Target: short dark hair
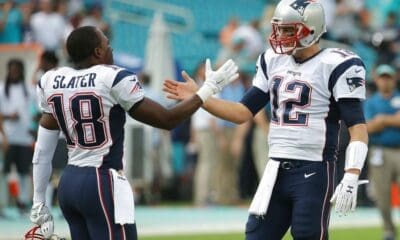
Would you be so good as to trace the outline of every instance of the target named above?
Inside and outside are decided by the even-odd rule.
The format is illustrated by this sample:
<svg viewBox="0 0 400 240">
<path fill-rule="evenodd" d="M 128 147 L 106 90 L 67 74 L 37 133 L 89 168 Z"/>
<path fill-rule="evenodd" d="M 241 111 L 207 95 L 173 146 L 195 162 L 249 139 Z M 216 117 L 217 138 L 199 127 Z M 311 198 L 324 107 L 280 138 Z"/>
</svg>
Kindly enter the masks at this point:
<svg viewBox="0 0 400 240">
<path fill-rule="evenodd" d="M 59 60 L 54 51 L 51 51 L 47 50 L 42 53 L 41 58 L 49 63 L 50 63 L 56 66 L 58 65 Z"/>
<path fill-rule="evenodd" d="M 66 45 L 68 53 L 73 63 L 78 63 L 83 61 L 90 57 L 94 53 L 94 49 L 100 46 L 101 40 L 99 36 L 96 28 L 92 26 L 83 26 L 85 27 L 80 27 L 72 31 L 68 37 Z"/>
</svg>

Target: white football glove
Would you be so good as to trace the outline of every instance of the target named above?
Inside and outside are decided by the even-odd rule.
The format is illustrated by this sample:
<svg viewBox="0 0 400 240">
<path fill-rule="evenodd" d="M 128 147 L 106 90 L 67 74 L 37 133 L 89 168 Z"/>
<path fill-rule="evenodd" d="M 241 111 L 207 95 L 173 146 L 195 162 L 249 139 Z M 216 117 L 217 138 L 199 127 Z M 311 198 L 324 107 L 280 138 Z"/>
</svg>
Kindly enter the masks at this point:
<svg viewBox="0 0 400 240">
<path fill-rule="evenodd" d="M 206 78 L 204 83 L 202 87 L 197 91 L 197 95 L 201 98 L 204 103 L 207 99 L 207 98 L 221 91 L 223 87 L 227 85 L 239 77 L 238 70 L 238 68 L 234 61 L 230 59 L 223 64 L 220 68 L 215 71 L 212 70 L 210 60 L 207 58 L 205 66 L 205 74 Z"/>
<path fill-rule="evenodd" d="M 347 215 L 351 209 L 352 212 L 355 210 L 357 202 L 357 194 L 358 186 L 370 182 L 367 180 L 358 180 L 359 176 L 355 174 L 349 173 L 345 173 L 343 178 L 339 184 L 336 188 L 334 193 L 330 201 L 332 204 L 335 203 L 335 211 L 341 215 Z"/>
<path fill-rule="evenodd" d="M 53 239 L 54 228 L 54 224 L 53 219 L 51 216 L 47 221 L 40 225 L 41 232 L 45 239 Z"/>
<path fill-rule="evenodd" d="M 46 222 L 49 221 L 53 221 L 52 215 L 51 215 L 50 211 L 47 206 L 44 205 L 44 203 L 34 203 L 31 209 L 30 216 L 31 223 L 32 222 L 40 226 Z"/>
</svg>

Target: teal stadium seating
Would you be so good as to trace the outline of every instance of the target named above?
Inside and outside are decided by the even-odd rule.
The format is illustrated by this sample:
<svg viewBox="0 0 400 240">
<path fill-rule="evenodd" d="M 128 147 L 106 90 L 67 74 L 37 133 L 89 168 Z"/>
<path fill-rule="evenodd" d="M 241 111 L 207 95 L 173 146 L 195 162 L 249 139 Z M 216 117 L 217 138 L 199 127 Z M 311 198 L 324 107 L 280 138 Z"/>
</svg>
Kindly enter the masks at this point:
<svg viewBox="0 0 400 240">
<path fill-rule="evenodd" d="M 178 61 L 183 68 L 189 71 L 193 70 L 198 62 L 208 57 L 215 60 L 220 46 L 218 40 L 218 36 L 219 32 L 232 16 L 235 16 L 244 23 L 254 19 L 260 18 L 266 2 L 265 0 L 165 0 L 156 2 L 171 4 L 185 8 L 192 13 L 194 20 L 193 28 L 189 31 L 180 33 L 171 33 L 171 39 L 173 51 L 176 61 Z M 130 22 L 120 21 L 112 21 L 112 44 L 114 49 L 119 52 L 125 52 L 143 58 L 144 56 L 146 43 L 149 27 L 144 25 L 135 24 Z M 131 4 L 127 5 L 117 1 L 112 2 L 106 6 L 113 11 L 128 12 L 138 17 L 150 18 L 154 15 L 154 11 Z M 184 21 L 175 16 L 171 16 L 167 14 L 163 17 L 167 22 L 171 22 L 175 24 L 184 24 Z M 106 18 L 107 14 L 111 10 L 106 8 Z"/>
</svg>

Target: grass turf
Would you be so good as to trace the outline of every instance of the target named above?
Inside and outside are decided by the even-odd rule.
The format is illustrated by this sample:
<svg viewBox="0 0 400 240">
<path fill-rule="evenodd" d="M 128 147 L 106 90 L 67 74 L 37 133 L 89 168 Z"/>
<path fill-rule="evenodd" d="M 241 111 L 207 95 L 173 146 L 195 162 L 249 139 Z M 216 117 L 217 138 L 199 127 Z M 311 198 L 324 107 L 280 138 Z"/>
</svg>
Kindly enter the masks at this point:
<svg viewBox="0 0 400 240">
<path fill-rule="evenodd" d="M 381 239 L 383 232 L 381 228 L 373 227 L 369 228 L 359 228 L 339 229 L 331 230 L 329 240 L 352 240 L 356 239 L 371 240 Z M 244 233 L 238 233 L 236 234 L 217 234 L 195 235 L 188 235 L 168 236 L 164 236 L 140 237 L 141 240 L 244 240 Z M 293 239 L 287 234 L 283 240 L 288 240 Z"/>
</svg>

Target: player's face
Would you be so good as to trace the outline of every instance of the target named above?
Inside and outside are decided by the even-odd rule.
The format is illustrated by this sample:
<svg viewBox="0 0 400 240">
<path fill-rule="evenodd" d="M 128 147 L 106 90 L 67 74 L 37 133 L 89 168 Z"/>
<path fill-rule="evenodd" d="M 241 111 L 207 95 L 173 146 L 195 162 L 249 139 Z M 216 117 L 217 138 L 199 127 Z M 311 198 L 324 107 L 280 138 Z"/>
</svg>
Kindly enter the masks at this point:
<svg viewBox="0 0 400 240">
<path fill-rule="evenodd" d="M 277 36 L 279 39 L 284 38 L 291 38 L 295 36 L 296 34 L 296 30 L 294 25 L 289 25 L 291 26 L 278 26 L 277 29 Z"/>
<path fill-rule="evenodd" d="M 271 46 L 276 53 L 283 54 L 292 54 L 296 48 L 301 46 L 299 40 L 307 36 L 311 32 L 304 24 L 300 23 L 283 24 L 277 23 L 272 23 L 272 33 L 269 39 Z"/>
<path fill-rule="evenodd" d="M 101 45 L 100 49 L 102 50 L 102 61 L 104 64 L 108 64 L 112 65 L 113 63 L 113 54 L 112 52 L 113 50 L 110 45 L 109 39 L 105 36 L 103 32 L 99 31 L 100 36 L 101 40 Z"/>
<path fill-rule="evenodd" d="M 273 31 L 271 36 L 270 37 L 270 43 L 275 52 L 283 54 L 284 53 L 289 53 L 289 54 L 296 48 L 297 42 L 297 30 L 296 25 L 290 24 L 282 25 L 284 24 L 273 24 Z"/>
</svg>

